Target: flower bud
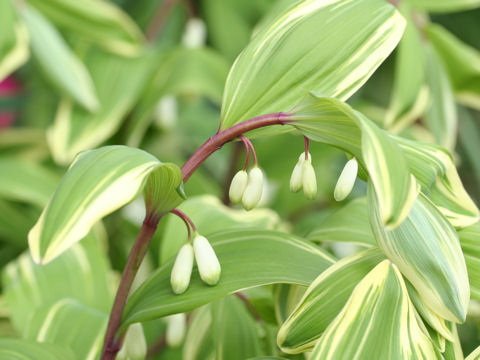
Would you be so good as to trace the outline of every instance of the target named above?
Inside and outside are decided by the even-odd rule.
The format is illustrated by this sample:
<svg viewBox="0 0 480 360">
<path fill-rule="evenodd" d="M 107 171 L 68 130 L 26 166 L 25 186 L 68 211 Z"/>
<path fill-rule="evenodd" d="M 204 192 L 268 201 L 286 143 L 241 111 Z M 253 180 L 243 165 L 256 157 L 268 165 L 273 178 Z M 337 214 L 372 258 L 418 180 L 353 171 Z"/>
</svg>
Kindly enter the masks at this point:
<svg viewBox="0 0 480 360">
<path fill-rule="evenodd" d="M 178 347 L 182 343 L 185 336 L 186 330 L 186 317 L 184 313 L 179 313 L 167 317 L 166 343 L 171 347 Z"/>
<path fill-rule="evenodd" d="M 124 341 L 124 345 L 127 356 L 129 360 L 144 360 L 147 354 L 147 346 L 142 326 L 140 323 L 136 323 L 129 326 Z"/>
<path fill-rule="evenodd" d="M 349 195 L 353 188 L 357 174 L 358 170 L 358 164 L 355 158 L 353 158 L 347 162 L 337 182 L 334 192 L 334 197 L 336 201 L 341 201 L 345 199 Z"/>
<path fill-rule="evenodd" d="M 297 192 L 302 189 L 303 175 L 303 164 L 305 160 L 305 152 L 303 152 L 299 157 L 296 166 L 295 166 L 290 179 L 290 190 L 293 192 Z M 310 160 L 311 156 L 310 153 L 308 153 L 308 157 Z"/>
<path fill-rule="evenodd" d="M 241 170 L 236 173 L 232 180 L 231 185 L 229 191 L 229 197 L 232 203 L 236 204 L 240 202 L 247 186 L 248 180 L 248 176 L 246 171 L 245 170 Z"/>
<path fill-rule="evenodd" d="M 307 198 L 308 199 L 312 200 L 316 197 L 317 189 L 316 177 L 314 169 L 311 163 L 310 156 L 309 159 L 305 161 L 302 166 L 302 185 L 304 193 Z"/>
<path fill-rule="evenodd" d="M 182 42 L 185 47 L 192 48 L 197 48 L 201 47 L 205 44 L 206 38 L 206 27 L 204 22 L 200 19 L 196 18 L 192 18 L 187 22 L 184 33 L 182 38 Z"/>
<path fill-rule="evenodd" d="M 183 245 L 178 254 L 171 272 L 171 278 L 170 280 L 172 289 L 175 294 L 180 294 L 184 293 L 187 289 L 189 285 L 190 280 L 192 271 L 194 258 L 194 251 L 192 245 L 188 243 L 188 244 Z"/>
<path fill-rule="evenodd" d="M 200 276 L 202 280 L 206 283 L 210 285 L 215 285 L 219 280 L 221 272 L 220 264 L 214 250 L 206 238 L 202 236 L 197 234 L 193 241 L 193 245 L 195 256 L 196 261 L 198 266 Z"/>
<path fill-rule="evenodd" d="M 260 200 L 262 196 L 263 186 L 263 173 L 258 167 L 254 167 L 254 168 L 250 170 L 248 177 L 248 183 L 243 195 L 242 200 L 243 207 L 247 210 L 251 210 L 257 205 Z"/>
<path fill-rule="evenodd" d="M 125 345 L 125 343 L 124 342 L 120 350 L 117 354 L 115 358 L 115 360 L 128 360 L 128 357 Z"/>
</svg>

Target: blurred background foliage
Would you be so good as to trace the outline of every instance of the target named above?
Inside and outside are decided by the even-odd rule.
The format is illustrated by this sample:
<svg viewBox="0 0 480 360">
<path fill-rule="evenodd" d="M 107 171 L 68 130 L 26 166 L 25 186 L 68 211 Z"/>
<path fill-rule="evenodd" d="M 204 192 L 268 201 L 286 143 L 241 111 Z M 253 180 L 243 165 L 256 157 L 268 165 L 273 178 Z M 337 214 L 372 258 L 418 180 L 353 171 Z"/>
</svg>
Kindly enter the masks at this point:
<svg viewBox="0 0 480 360">
<path fill-rule="evenodd" d="M 124 144 L 145 149 L 163 161 L 181 164 L 218 129 L 223 88 L 230 66 L 254 33 L 256 25 L 270 12 L 289 6 L 298 0 L 121 0 L 108 2 L 91 0 L 1 0 L 0 8 L 0 267 L 3 271 L 2 294 L 0 298 L 0 335 L 64 343 L 60 319 L 56 328 L 41 332 L 46 313 L 55 304 L 62 307 L 63 315 L 83 317 L 86 321 L 70 331 L 72 336 L 80 332 L 85 324 L 96 324 L 96 332 L 83 341 L 94 344 L 100 341 L 118 277 L 142 220 L 142 202 L 138 200 L 106 218 L 89 238 L 43 269 L 34 264 L 26 253 L 27 234 L 77 152 L 107 144 Z M 409 26 L 399 47 L 349 102 L 384 127 L 403 136 L 444 145 L 452 151 L 465 187 L 479 205 L 480 197 L 480 9 L 435 8 L 428 13 L 430 1 L 411 1 L 399 4 Z M 206 236 L 214 230 L 248 226 L 283 229 L 305 237 L 343 204 L 333 200 L 333 189 L 346 159 L 342 151 L 316 143 L 311 146 L 319 189 L 318 198 L 313 202 L 289 191 L 289 176 L 303 147 L 302 137 L 288 134 L 258 139 L 255 144 L 260 164 L 268 178 L 262 209 L 248 215 L 241 210 L 232 211 L 222 204 L 232 175 L 242 164 L 244 157 L 241 146 L 234 142 L 213 155 L 192 177 L 184 189 L 191 200 L 182 205 Z M 287 286 L 255 288 L 244 293 L 265 321 L 257 322 L 238 298 L 228 297 L 195 311 L 184 349 L 163 348 L 160 341 L 166 326 L 161 320 L 144 324 L 149 345 L 159 351 L 152 358 L 169 359 L 209 359 L 218 342 L 238 340 L 237 357 L 243 359 L 259 355 L 279 355 L 275 340 L 278 316 L 289 304 L 275 300 Z M 186 239 L 185 230 L 178 219 L 168 215 L 161 223 L 138 280 L 172 256 Z M 466 355 L 479 343 L 478 321 L 480 313 L 459 328 Z M 324 245 L 338 258 L 353 253 L 353 245 Z M 358 179 L 350 200 L 365 193 L 365 183 Z M 288 301 L 295 301 L 302 289 L 289 292 Z M 452 75 L 450 68 L 464 68 L 462 74 Z M 252 328 L 262 336 L 252 338 L 247 336 Z M 86 272 L 79 256 L 93 268 Z M 230 354 L 217 354 L 217 358 L 234 359 Z"/>
</svg>

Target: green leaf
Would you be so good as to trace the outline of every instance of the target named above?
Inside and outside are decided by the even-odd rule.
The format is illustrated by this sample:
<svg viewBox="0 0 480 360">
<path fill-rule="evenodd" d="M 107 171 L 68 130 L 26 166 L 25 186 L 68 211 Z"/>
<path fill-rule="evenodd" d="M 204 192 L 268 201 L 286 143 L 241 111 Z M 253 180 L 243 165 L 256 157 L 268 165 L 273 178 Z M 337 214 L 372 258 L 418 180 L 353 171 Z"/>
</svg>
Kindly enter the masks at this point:
<svg viewBox="0 0 480 360">
<path fill-rule="evenodd" d="M 141 150 L 122 146 L 107 146 L 95 150 L 91 150 L 80 153 L 63 178 L 36 224 L 29 232 L 29 245 L 32 256 L 35 261 L 45 263 L 53 259 L 85 236 L 97 221 L 131 201 L 141 192 L 147 178 L 154 170 L 166 165 L 162 163 L 153 156 Z M 167 198 L 171 195 L 165 191 L 163 195 Z M 165 213 L 172 209 L 158 209 Z M 168 187 L 167 191 L 177 191 Z"/>
<path fill-rule="evenodd" d="M 212 322 L 212 317 L 210 308 L 210 304 L 208 304 L 195 310 L 192 314 L 190 323 L 189 323 L 183 349 L 183 355 L 185 359 L 194 360 L 201 360 L 210 358 L 213 354 L 214 351 L 212 334 L 213 330 L 211 326 Z"/>
<path fill-rule="evenodd" d="M 369 182 L 368 196 L 370 219 L 374 234 L 379 246 L 391 261 L 395 263 L 406 278 L 410 281 L 417 291 L 422 301 L 435 313 L 445 319 L 456 322 L 461 322 L 465 320 L 470 293 L 466 265 L 457 235 L 454 229 L 432 203 L 421 193 L 416 200 L 406 220 L 395 229 L 389 230 L 382 225 L 378 208 L 378 203 L 374 194 L 372 186 Z"/>
<path fill-rule="evenodd" d="M 351 153 L 367 171 L 374 185 L 380 204 L 380 212 L 383 224 L 393 228 L 402 222 L 407 215 L 417 194 L 416 181 L 409 173 L 408 165 L 401 149 L 388 133 L 378 127 L 363 115 L 346 104 L 338 100 L 331 98 L 321 97 L 311 93 L 308 99 L 302 102 L 291 115 L 291 123 L 306 136 L 313 140 L 323 142 L 343 149 Z"/>
<path fill-rule="evenodd" d="M 183 178 L 181 169 L 176 165 L 172 163 L 167 163 L 153 170 L 147 179 L 143 191 L 147 211 L 162 216 L 167 212 L 181 204 L 186 198 L 183 188 Z"/>
<path fill-rule="evenodd" d="M 473 9 L 480 6 L 480 0 L 407 0 L 413 7 L 433 12 L 452 12 Z"/>
<path fill-rule="evenodd" d="M 391 99 L 388 111 L 386 115 L 385 124 L 387 128 L 397 130 L 403 128 L 415 121 L 421 115 L 425 109 L 427 102 L 422 99 L 421 92 L 425 90 L 424 86 L 425 76 L 425 58 L 421 36 L 416 26 L 410 16 L 411 9 L 403 3 L 401 9 L 402 15 L 407 19 L 407 23 L 404 34 L 396 51 L 394 80 Z"/>
<path fill-rule="evenodd" d="M 466 227 L 478 221 L 480 217 L 480 212 L 475 204 L 466 191 L 459 176 L 452 158 L 446 150 L 438 146 L 409 140 L 400 137 L 392 136 L 400 146 L 407 160 L 410 170 L 417 180 L 421 185 L 423 193 L 427 194 L 429 198 L 454 227 Z"/>
<path fill-rule="evenodd" d="M 463 229 L 459 233 L 460 242 L 465 258 L 470 284 L 471 297 L 480 301 L 480 221 L 475 224 Z"/>
<path fill-rule="evenodd" d="M 212 323 L 214 338 L 215 354 L 214 358 L 218 360 L 243 360 L 258 355 L 262 355 L 261 344 L 259 339 L 257 326 L 254 320 L 240 299 L 233 296 L 228 296 L 218 300 L 211 304 L 212 314 Z"/>
<path fill-rule="evenodd" d="M 274 304 L 275 316 L 278 324 L 285 322 L 288 317 L 295 309 L 302 298 L 306 290 L 304 286 L 285 284 L 275 284 L 274 287 Z"/>
<path fill-rule="evenodd" d="M 14 245 L 17 249 L 17 253 L 20 253 L 26 247 L 26 239 L 28 235 L 28 230 L 34 223 L 39 213 L 34 211 L 33 212 L 26 210 L 24 204 L 18 204 L 0 199 L 0 223 L 0 236 L 1 242 L 6 242 L 10 245 Z"/>
<path fill-rule="evenodd" d="M 134 55 L 139 52 L 144 41 L 143 35 L 135 23 L 118 7 L 109 1 L 84 0 L 80 1 L 72 0 L 29 0 L 29 2 L 37 8 L 51 21 L 60 28 L 74 32 L 93 42 L 97 43 L 109 50 L 113 52 L 125 55 Z"/>
<path fill-rule="evenodd" d="M 58 177 L 46 168 L 36 163 L 24 161 L 14 157 L 0 157 L 0 172 L 2 175 L 0 178 L 0 197 L 16 201 L 21 201 L 34 204 L 42 207 L 46 205 L 58 182 Z"/>
<path fill-rule="evenodd" d="M 377 246 L 376 240 L 374 238 L 369 224 L 367 206 L 367 202 L 365 197 L 361 197 L 353 200 L 328 216 L 307 236 L 308 240 L 321 243 L 326 242 L 341 242 L 352 243 L 368 247 Z"/>
<path fill-rule="evenodd" d="M 222 267 L 222 273 L 219 283 L 211 288 L 201 281 L 196 268 L 194 270 L 189 288 L 183 295 L 175 295 L 170 289 L 170 274 L 174 259 L 173 258 L 152 274 L 129 298 L 123 316 L 123 328 L 132 323 L 153 319 L 180 312 L 185 312 L 214 300 L 242 289 L 263 285 L 277 283 L 289 283 L 303 285 L 308 285 L 320 273 L 333 263 L 333 259 L 319 248 L 294 236 L 273 231 L 251 230 L 234 230 L 210 235 L 209 238 Z"/>
<path fill-rule="evenodd" d="M 72 97 L 75 101 L 90 111 L 94 111 L 98 109 L 99 105 L 93 84 L 89 74 L 82 62 L 78 59 L 58 32 L 44 16 L 32 7 L 26 5 L 22 7 L 21 15 L 27 27 L 31 41 L 32 54 L 45 74 L 52 83 L 67 95 Z"/>
<path fill-rule="evenodd" d="M 141 97 L 130 122 L 127 125 L 127 144 L 131 146 L 138 146 L 152 120 L 155 116 L 155 108 L 162 96 L 169 95 L 204 96 L 220 106 L 225 82 L 229 68 L 228 62 L 217 53 L 207 48 L 192 48 L 178 47 L 168 53 L 156 64 L 157 69 Z"/>
<path fill-rule="evenodd" d="M 207 237 L 211 234 L 216 232 L 220 229 L 227 230 L 238 228 L 253 228 L 274 229 L 280 221 L 279 217 L 276 213 L 269 209 L 254 209 L 250 211 L 232 209 L 222 204 L 217 197 L 208 195 L 190 198 L 180 205 L 179 209 L 186 213 L 193 221 L 199 233 Z M 168 215 L 165 219 L 165 229 L 163 233 L 163 239 L 160 251 L 160 263 L 162 264 L 175 255 L 187 241 L 188 235 L 184 222 L 176 216 L 172 215 Z"/>
<path fill-rule="evenodd" d="M 425 31 L 429 39 L 434 46 L 445 65 L 448 72 L 457 97 L 459 101 L 468 106 L 480 109 L 480 53 L 474 48 L 462 42 L 452 34 L 441 26 L 434 24 L 430 24 L 425 27 Z"/>
<path fill-rule="evenodd" d="M 76 358 L 70 349 L 60 345 L 45 343 L 41 343 L 25 340 L 1 338 L 0 341 L 0 358 L 4 359 L 15 360 L 35 359 L 50 360 L 75 360 Z"/>
<path fill-rule="evenodd" d="M 360 280 L 364 277 L 379 263 L 386 257 L 377 249 L 371 249 L 341 260 L 330 267 L 314 280 L 295 309 L 281 327 L 278 333 L 277 342 L 282 351 L 293 354 L 311 350 L 324 331 L 339 313 L 349 298 L 353 290 Z"/>
<path fill-rule="evenodd" d="M 402 276 L 396 266 L 386 260 L 376 266 L 355 288 L 349 300 L 341 312 L 329 326 L 315 346 L 310 359 L 357 359 L 361 360 L 380 359 L 399 359 L 410 358 L 430 360 L 438 358 L 432 343 L 420 325 L 417 321 L 415 309 L 410 301 Z"/>
<path fill-rule="evenodd" d="M 449 322 L 446 321 L 442 318 L 436 314 L 429 308 L 427 304 L 422 301 L 417 291 L 410 282 L 407 280 L 405 281 L 409 296 L 416 309 L 426 323 L 439 334 L 438 338 L 443 338 L 442 342 L 444 343 L 446 338 L 449 341 L 454 341 L 454 336 L 448 326 Z"/>
<path fill-rule="evenodd" d="M 24 25 L 18 21 L 12 1 L 8 0 L 0 2 L 0 82 L 10 74 L 26 62 L 29 56 L 28 39 L 28 34 Z"/>
<path fill-rule="evenodd" d="M 473 352 L 469 354 L 465 360 L 478 360 L 480 357 L 480 346 L 478 346 Z"/>
<path fill-rule="evenodd" d="M 48 129 L 47 137 L 54 159 L 61 164 L 69 164 L 78 152 L 91 149 L 100 145 L 114 134 L 120 127 L 125 117 L 132 108 L 140 96 L 146 82 L 153 71 L 158 57 L 155 53 L 149 52 L 133 58 L 124 58 L 107 53 L 92 47 L 85 56 L 85 63 L 91 73 L 98 95 L 101 106 L 100 110 L 94 114 L 90 113 L 75 105 L 68 99 L 63 99 L 59 104 L 53 126 Z"/>
<path fill-rule="evenodd" d="M 429 44 L 423 46 L 426 53 L 426 80 L 430 90 L 431 100 L 430 106 L 427 109 L 425 116 L 426 123 L 428 127 L 434 135 L 438 144 L 444 147 L 450 151 L 454 150 L 457 134 L 458 121 L 455 100 L 453 90 L 445 68 L 437 54 L 435 49 Z"/>
<path fill-rule="evenodd" d="M 103 342 L 108 319 L 108 313 L 99 311 L 88 307 L 77 301 L 69 298 L 66 298 L 57 302 L 50 307 L 41 308 L 36 311 L 29 324 L 27 332 L 25 336 L 27 339 L 67 346 L 72 349 L 78 359 L 95 360 L 101 349 Z"/>
<path fill-rule="evenodd" d="M 405 21 L 392 5 L 380 0 L 360 0 L 356 1 L 340 0 L 325 1 L 309 0 L 298 3 L 262 26 L 253 39 L 236 60 L 228 76 L 223 100 L 221 124 L 220 129 L 224 130 L 238 123 L 259 115 L 291 110 L 311 89 L 325 96 L 332 96 L 344 100 L 351 96 L 371 75 L 396 46 L 402 34 Z"/>
<path fill-rule="evenodd" d="M 480 154 L 480 123 L 475 120 L 467 109 L 459 106 L 459 143 L 462 149 L 463 149 L 476 178 L 477 184 L 480 184 L 480 163 L 478 160 L 478 154 Z"/>
<path fill-rule="evenodd" d="M 98 236 L 92 233 L 87 236 L 82 243 L 77 244 L 47 265 L 39 265 L 35 264 L 28 253 L 23 254 L 15 261 L 7 265 L 3 274 L 3 285 L 5 302 L 9 310 L 11 320 L 20 334 L 26 334 L 36 311 L 41 308 L 49 308 L 59 300 L 67 298 L 74 299 L 88 307 L 105 313 L 109 311 L 113 300 L 113 294 L 110 286 L 109 267 L 100 245 Z"/>
</svg>

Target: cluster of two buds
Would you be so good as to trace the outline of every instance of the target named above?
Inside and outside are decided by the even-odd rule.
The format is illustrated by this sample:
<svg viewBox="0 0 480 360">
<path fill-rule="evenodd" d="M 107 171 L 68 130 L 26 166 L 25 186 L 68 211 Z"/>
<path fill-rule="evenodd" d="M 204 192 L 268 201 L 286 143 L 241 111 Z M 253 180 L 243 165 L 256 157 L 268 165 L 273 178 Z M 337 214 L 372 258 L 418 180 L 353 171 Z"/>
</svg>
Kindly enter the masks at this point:
<svg viewBox="0 0 480 360">
<path fill-rule="evenodd" d="M 193 268 L 194 260 L 195 258 L 197 264 L 200 276 L 203 281 L 209 285 L 216 285 L 220 279 L 221 271 L 221 267 L 217 257 L 213 248 L 209 242 L 205 237 L 195 233 L 193 245 L 189 242 L 183 246 L 179 251 L 172 269 L 170 282 L 172 289 L 175 294 L 181 294 L 185 292 L 189 285 Z"/>
</svg>

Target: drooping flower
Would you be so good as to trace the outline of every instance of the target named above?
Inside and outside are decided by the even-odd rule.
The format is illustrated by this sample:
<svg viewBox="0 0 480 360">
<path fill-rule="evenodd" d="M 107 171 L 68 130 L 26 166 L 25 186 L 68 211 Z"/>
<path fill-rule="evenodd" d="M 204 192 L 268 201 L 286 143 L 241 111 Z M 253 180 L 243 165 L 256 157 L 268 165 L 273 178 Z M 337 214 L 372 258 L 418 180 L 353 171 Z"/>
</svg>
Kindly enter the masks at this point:
<svg viewBox="0 0 480 360">
<path fill-rule="evenodd" d="M 194 251 L 192 245 L 188 243 L 183 245 L 178 254 L 171 272 L 171 276 L 170 280 L 172 289 L 175 294 L 180 294 L 184 293 L 187 289 L 189 285 L 193 266 L 194 256 Z"/>
<path fill-rule="evenodd" d="M 197 233 L 193 241 L 193 245 L 195 256 L 201 279 L 209 285 L 213 285 L 217 284 L 220 278 L 221 272 L 221 267 L 217 257 L 213 248 L 207 239 Z"/>
<path fill-rule="evenodd" d="M 167 322 L 166 339 L 166 343 L 171 347 L 177 347 L 181 345 L 185 336 L 186 330 L 186 315 L 183 313 L 179 313 L 177 314 L 171 315 L 166 318 Z"/>
<path fill-rule="evenodd" d="M 336 201 L 341 201 L 345 199 L 349 195 L 352 190 L 357 176 L 358 168 L 358 164 L 355 158 L 353 158 L 347 162 L 337 182 L 334 192 L 334 197 Z"/>
<path fill-rule="evenodd" d="M 263 185 L 263 174 L 260 168 L 256 167 L 251 169 L 248 175 L 248 183 L 242 197 L 242 202 L 243 206 L 246 210 L 250 210 L 254 208 L 258 203 L 262 197 Z"/>
<path fill-rule="evenodd" d="M 248 175 L 245 170 L 241 170 L 236 173 L 232 180 L 231 185 L 229 191 L 229 196 L 230 200 L 233 204 L 237 204 L 241 202 L 244 193 L 248 183 Z"/>
</svg>

